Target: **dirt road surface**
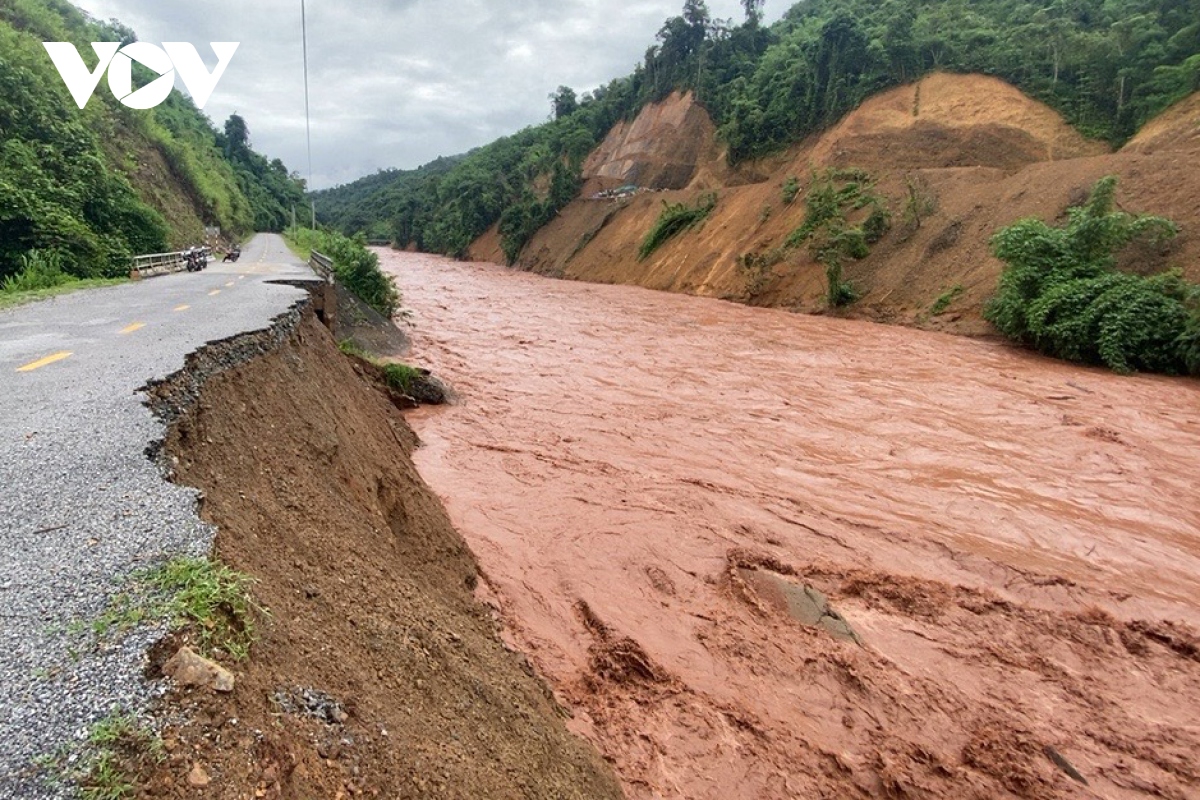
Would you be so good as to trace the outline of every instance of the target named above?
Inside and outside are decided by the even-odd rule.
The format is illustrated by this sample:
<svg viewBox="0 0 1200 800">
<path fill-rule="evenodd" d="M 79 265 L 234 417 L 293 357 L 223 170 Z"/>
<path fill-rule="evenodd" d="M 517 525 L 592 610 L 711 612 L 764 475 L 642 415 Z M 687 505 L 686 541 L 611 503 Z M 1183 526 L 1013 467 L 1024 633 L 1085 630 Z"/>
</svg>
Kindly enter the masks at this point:
<svg viewBox="0 0 1200 800">
<path fill-rule="evenodd" d="M 425 444 L 416 461 L 479 559 L 486 592 L 514 639 L 574 712 L 573 725 L 611 758 L 632 798 L 935 797 L 1200 797 L 1200 591 L 1200 420 L 1200 389 L 1195 382 L 1115 375 L 1056 363 L 994 343 L 621 287 L 554 281 L 494 266 L 389 252 L 382 256 L 415 316 L 413 359 L 444 377 L 462 396 L 452 408 L 420 410 L 411 420 Z"/>
</svg>

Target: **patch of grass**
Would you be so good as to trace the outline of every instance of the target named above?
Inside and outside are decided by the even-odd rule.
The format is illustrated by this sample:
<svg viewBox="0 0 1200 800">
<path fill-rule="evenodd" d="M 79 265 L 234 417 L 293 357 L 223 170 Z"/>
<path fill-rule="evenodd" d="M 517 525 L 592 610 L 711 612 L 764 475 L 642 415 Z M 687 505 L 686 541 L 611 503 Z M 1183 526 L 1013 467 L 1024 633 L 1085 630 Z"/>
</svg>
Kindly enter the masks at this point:
<svg viewBox="0 0 1200 800">
<path fill-rule="evenodd" d="M 162 740 L 154 730 L 129 713 L 115 711 L 89 728 L 87 742 L 93 754 L 87 761 L 79 780 L 82 797 L 86 800 L 119 800 L 133 796 L 135 788 L 134 766 L 149 760 L 160 763 L 167 757 Z"/>
<path fill-rule="evenodd" d="M 115 279 L 88 279 L 74 280 L 51 287 L 37 289 L 10 291 L 0 289 L 0 309 L 14 307 L 82 290 L 119 285 L 130 282 L 125 277 Z"/>
<path fill-rule="evenodd" d="M 95 756 L 91 761 L 87 773 L 81 780 L 81 794 L 84 800 L 119 800 L 132 796 L 135 788 L 128 774 L 121 765 L 116 754 L 106 750 Z"/>
<path fill-rule="evenodd" d="M 420 371 L 413 367 L 400 363 L 382 365 L 383 375 L 389 387 L 409 396 L 416 381 L 421 375 Z"/>
<path fill-rule="evenodd" d="M 717 194 L 709 193 L 702 196 L 694 207 L 683 203 L 668 203 L 664 200 L 662 210 L 654 225 L 645 237 L 639 250 L 639 260 L 644 260 L 669 239 L 698 225 L 708 217 L 717 204 Z"/>
<path fill-rule="evenodd" d="M 382 361 L 366 351 L 351 340 L 347 339 L 339 343 L 339 350 L 346 355 L 359 358 L 378 367 L 382 372 L 385 381 L 390 388 L 407 395 L 411 395 L 415 383 L 422 375 L 421 370 L 403 363 L 390 363 Z"/>
<path fill-rule="evenodd" d="M 141 729 L 139 722 L 132 714 L 118 712 L 114 712 L 93 725 L 88 734 L 88 742 L 98 748 L 111 748 L 124 738 L 131 736 Z"/>
<path fill-rule="evenodd" d="M 166 760 L 167 752 L 161 737 L 150 725 L 128 712 L 115 710 L 90 726 L 83 741 L 62 745 L 54 752 L 41 755 L 31 760 L 31 766 L 37 769 L 47 785 L 59 786 L 71 783 L 78 785 L 79 795 L 86 800 L 119 800 L 134 796 L 138 772 L 149 764 L 160 764 Z"/>
<path fill-rule="evenodd" d="M 339 349 L 343 354 L 360 358 L 371 362 L 372 358 L 369 353 L 358 345 L 352 339 L 345 339 L 338 343 Z"/>
<path fill-rule="evenodd" d="M 930 309 L 930 316 L 936 316 L 945 312 L 954 300 L 964 291 L 964 287 L 960 284 L 956 284 L 939 295 L 934 302 Z"/>
<path fill-rule="evenodd" d="M 201 653 L 221 648 L 238 661 L 246 659 L 255 637 L 253 612 L 261 609 L 253 601 L 249 591 L 254 579 L 208 558 L 177 558 L 145 575 L 148 584 L 167 597 L 163 608 L 177 627 L 194 627 L 198 637 Z"/>
<path fill-rule="evenodd" d="M 195 633 L 198 649 L 207 656 L 219 648 L 238 661 L 248 657 L 250 647 L 255 639 L 254 612 L 263 610 L 252 601 L 249 590 L 253 579 L 209 558 L 184 558 L 172 560 L 158 567 L 131 575 L 128 589 L 117 594 L 104 612 L 91 625 L 93 633 L 101 638 L 113 633 L 123 633 L 146 621 L 167 618 L 174 629 L 191 628 Z"/>
</svg>

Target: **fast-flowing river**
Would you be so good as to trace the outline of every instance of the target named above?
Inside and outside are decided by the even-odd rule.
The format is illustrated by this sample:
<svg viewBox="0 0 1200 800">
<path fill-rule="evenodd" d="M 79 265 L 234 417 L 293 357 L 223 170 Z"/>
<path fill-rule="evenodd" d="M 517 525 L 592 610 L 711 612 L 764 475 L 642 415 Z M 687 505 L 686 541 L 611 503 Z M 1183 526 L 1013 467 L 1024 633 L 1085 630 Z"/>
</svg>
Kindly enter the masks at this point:
<svg viewBox="0 0 1200 800">
<path fill-rule="evenodd" d="M 1117 375 L 1055 362 L 997 343 L 614 286 L 557 281 L 503 268 L 420 255 L 385 253 L 415 323 L 413 360 L 442 376 L 459 394 L 455 406 L 417 411 L 410 417 L 425 445 L 416 460 L 481 563 L 484 599 L 496 606 L 514 646 L 526 653 L 574 716 L 570 724 L 611 758 L 632 797 L 710 798 L 924 794 L 928 796 L 1070 796 L 1072 782 L 1051 750 L 1087 778 L 1099 796 L 1188 796 L 1200 778 L 1200 672 L 1193 631 L 1200 619 L 1200 387 L 1195 381 Z M 856 633 L 857 644 L 797 619 L 816 588 Z"/>
</svg>

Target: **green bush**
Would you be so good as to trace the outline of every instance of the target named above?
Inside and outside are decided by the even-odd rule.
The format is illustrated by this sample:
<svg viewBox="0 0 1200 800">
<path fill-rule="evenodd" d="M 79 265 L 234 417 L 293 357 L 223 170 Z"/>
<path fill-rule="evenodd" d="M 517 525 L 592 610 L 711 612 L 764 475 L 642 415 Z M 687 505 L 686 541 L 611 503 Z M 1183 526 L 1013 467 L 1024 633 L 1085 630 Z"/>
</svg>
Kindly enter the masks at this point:
<svg viewBox="0 0 1200 800">
<path fill-rule="evenodd" d="M 929 312 L 931 316 L 937 316 L 945 312 L 953 302 L 964 290 L 963 284 L 956 284 L 937 297 L 931 307 Z"/>
<path fill-rule="evenodd" d="M 297 247 L 305 251 L 315 250 L 332 259 L 334 273 L 337 280 L 375 310 L 389 318 L 399 309 L 401 298 L 392 279 L 380 269 L 377 255 L 366 248 L 365 238 L 360 235 L 351 238 L 335 232 L 319 231 L 306 228 L 289 230 L 288 237 Z"/>
<path fill-rule="evenodd" d="M 694 227 L 707 218 L 717 204 L 717 195 L 712 192 L 701 197 L 693 207 L 683 203 L 669 203 L 663 200 L 663 207 L 657 220 L 643 241 L 639 251 L 639 259 L 644 260 L 668 240 L 682 232 Z"/>
<path fill-rule="evenodd" d="M 791 205 L 799 194 L 800 188 L 799 180 L 794 176 L 790 176 L 784 183 L 782 189 L 782 196 L 784 205 Z"/>
<path fill-rule="evenodd" d="M 386 382 L 391 388 L 404 394 L 411 394 L 415 383 L 421 375 L 419 370 L 411 366 L 400 363 L 391 363 L 382 366 L 382 371 Z"/>
<path fill-rule="evenodd" d="M 829 306 L 833 308 L 845 306 L 855 302 L 861 297 L 851 282 L 843 280 L 841 262 L 833 259 L 827 266 L 826 270 L 827 284 L 827 301 Z"/>
<path fill-rule="evenodd" d="M 985 317 L 1008 337 L 1052 356 L 1082 363 L 1103 364 L 1118 372 L 1145 371 L 1200 374 L 1200 346 L 1200 287 L 1185 281 L 1178 270 L 1146 277 L 1116 271 L 1115 253 L 1138 238 L 1158 240 L 1174 236 L 1177 230 L 1172 222 L 1157 216 L 1136 216 L 1113 210 L 1117 179 L 1110 175 L 1097 183 L 1086 205 L 1070 209 L 1066 225 L 1054 228 L 1035 218 L 1023 219 L 999 231 L 992 239 L 993 252 L 1006 263 L 997 292 L 985 307 Z"/>
<path fill-rule="evenodd" d="M 13 293 L 50 289 L 69 283 L 74 279 L 62 269 L 62 255 L 53 251 L 32 251 L 19 257 L 20 269 L 16 274 L 6 277 L 0 285 L 0 292 Z"/>
</svg>

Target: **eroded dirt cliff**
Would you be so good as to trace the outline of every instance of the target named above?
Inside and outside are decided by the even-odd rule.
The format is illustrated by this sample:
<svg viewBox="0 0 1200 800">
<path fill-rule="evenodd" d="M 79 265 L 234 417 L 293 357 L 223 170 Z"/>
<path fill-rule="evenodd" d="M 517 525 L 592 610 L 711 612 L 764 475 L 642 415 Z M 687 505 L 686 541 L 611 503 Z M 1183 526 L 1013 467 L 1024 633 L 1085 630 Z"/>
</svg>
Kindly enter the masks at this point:
<svg viewBox="0 0 1200 800">
<path fill-rule="evenodd" d="M 892 214 L 892 228 L 864 260 L 847 262 L 845 275 L 863 295 L 845 314 L 966 333 L 986 333 L 981 307 L 994 290 L 1002 265 L 991 255 L 988 242 L 997 229 L 1027 215 L 1058 220 L 1069 206 L 1083 201 L 1094 182 L 1109 173 L 1120 176 L 1119 202 L 1126 211 L 1166 215 L 1180 223 L 1184 234 L 1166 251 L 1130 253 L 1126 266 L 1146 272 L 1181 266 L 1192 279 L 1200 278 L 1200 211 L 1200 173 L 1193 169 L 1200 127 L 1200 106 L 1194 97 L 1168 111 L 1119 153 L 1083 137 L 1051 110 L 994 77 L 937 74 L 871 99 L 829 131 L 771 159 L 730 169 L 703 112 L 690 96 L 674 96 L 615 129 L 587 163 L 585 192 L 528 243 L 517 266 L 544 274 L 598 282 L 625 283 L 811 312 L 825 312 L 826 273 L 805 246 L 790 249 L 765 270 L 747 269 L 745 257 L 771 254 L 805 218 L 804 195 L 816 175 L 827 168 L 865 170 Z M 638 248 L 665 202 L 690 202 L 715 189 L 720 200 L 703 226 L 674 238 L 644 261 L 637 260 Z M 588 198 L 615 183 L 631 182 L 651 190 L 619 200 Z M 500 261 L 497 232 L 491 230 L 470 251 L 474 259 Z M 799 196 L 788 205 L 781 188 L 793 176 L 800 182 Z M 933 314 L 937 298 L 950 294 L 950 305 Z M 684 174 L 691 176 L 685 189 L 677 188 Z"/>
<path fill-rule="evenodd" d="M 165 452 L 177 480 L 204 490 L 203 516 L 217 526 L 216 556 L 254 578 L 254 597 L 267 611 L 259 620 L 262 636 L 248 661 L 236 666 L 237 689 L 228 697 L 200 691 L 173 696 L 186 715 L 163 734 L 169 758 L 143 786 L 146 795 L 224 798 L 376 797 L 615 798 L 622 795 L 607 766 L 586 743 L 568 733 L 551 694 L 520 656 L 504 647 L 490 613 L 471 595 L 478 577 L 476 562 L 410 461 L 416 437 L 386 397 L 363 380 L 308 311 L 295 331 L 266 355 L 212 377 L 170 431 Z M 208 783 L 197 786 L 197 764 Z"/>
</svg>

